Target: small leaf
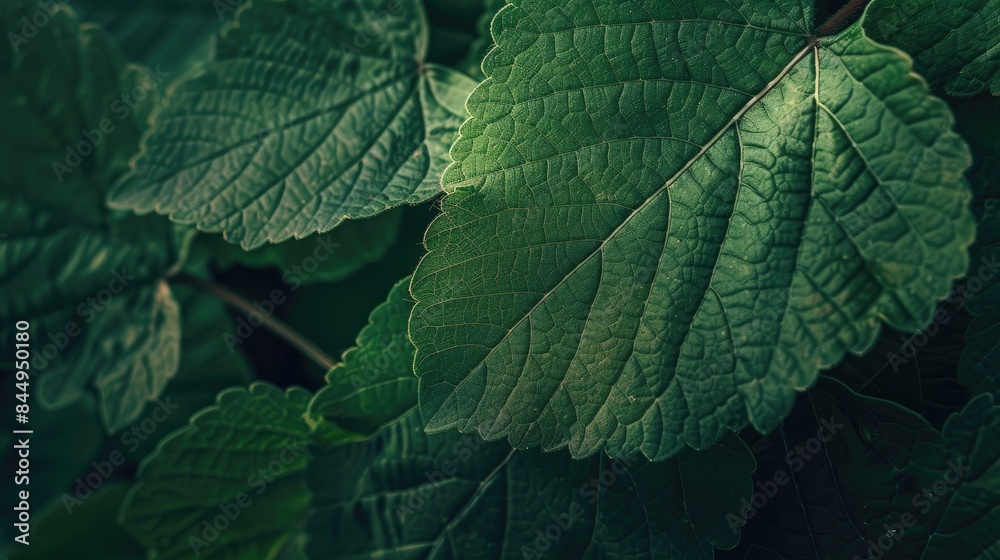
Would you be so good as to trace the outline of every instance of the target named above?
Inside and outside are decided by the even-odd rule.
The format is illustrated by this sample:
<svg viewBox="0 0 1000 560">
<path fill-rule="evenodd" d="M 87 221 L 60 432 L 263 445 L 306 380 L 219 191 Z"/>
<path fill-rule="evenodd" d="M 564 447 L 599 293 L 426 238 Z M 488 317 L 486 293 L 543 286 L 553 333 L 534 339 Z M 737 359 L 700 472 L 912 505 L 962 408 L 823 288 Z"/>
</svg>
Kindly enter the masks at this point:
<svg viewBox="0 0 1000 560">
<path fill-rule="evenodd" d="M 346 351 L 341 362 L 326 375 L 328 385 L 318 392 L 309 405 L 310 415 L 322 415 L 333 424 L 362 435 L 372 435 L 384 426 L 396 420 L 416 405 L 417 378 L 412 373 L 413 349 L 407 337 L 407 324 L 412 306 L 408 290 L 409 278 L 397 283 L 390 293 L 387 301 L 372 311 L 369 324 L 358 335 L 356 347 Z"/>
<path fill-rule="evenodd" d="M 111 197 L 112 207 L 145 213 L 155 211 L 208 232 L 222 232 L 226 239 L 248 250 L 333 229 L 345 220 L 371 217 L 393 207 L 425 201 L 440 193 L 439 177 L 447 162 L 447 149 L 465 116 L 464 103 L 475 82 L 456 71 L 425 62 L 427 22 L 418 0 L 392 2 L 392 13 L 378 0 L 261 0 L 239 13 L 237 23 L 223 32 L 215 62 L 199 77 L 179 85 L 143 141 L 143 151 Z"/>
<path fill-rule="evenodd" d="M 901 49 L 913 56 L 916 68 L 936 86 L 941 86 L 950 94 L 963 97 L 973 96 L 988 89 L 995 95 L 1000 95 L 1000 57 L 996 54 L 1000 47 L 1000 0 L 874 0 L 865 15 L 865 30 L 872 39 Z"/>
</svg>

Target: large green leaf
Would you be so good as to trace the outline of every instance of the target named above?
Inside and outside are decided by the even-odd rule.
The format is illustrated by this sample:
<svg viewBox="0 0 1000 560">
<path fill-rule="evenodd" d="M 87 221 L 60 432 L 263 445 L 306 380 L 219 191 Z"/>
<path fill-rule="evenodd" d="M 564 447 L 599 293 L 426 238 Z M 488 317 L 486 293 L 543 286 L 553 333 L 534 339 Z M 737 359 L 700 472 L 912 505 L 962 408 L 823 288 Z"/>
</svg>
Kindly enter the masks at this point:
<svg viewBox="0 0 1000 560">
<path fill-rule="evenodd" d="M 131 491 L 122 509 L 124 525 L 152 552 L 150 558 L 160 559 L 201 557 L 258 560 L 278 551 L 294 538 L 307 512 L 309 497 L 302 474 L 309 461 L 308 445 L 313 441 L 310 425 L 303 416 L 311 394 L 301 389 L 291 389 L 284 393 L 273 385 L 254 383 L 248 389 L 234 388 L 220 392 L 217 404 L 191 417 L 191 425 L 167 436 L 144 462 L 139 473 L 139 481 Z"/>
<path fill-rule="evenodd" d="M 758 441 L 752 448 L 759 463 L 753 509 L 733 558 L 882 558 L 886 560 L 987 559 L 998 551 L 1000 500 L 997 483 L 1000 472 L 1000 448 L 996 444 L 1000 428 L 1000 409 L 989 395 L 981 395 L 959 413 L 949 417 L 941 433 L 933 429 L 921 417 L 889 401 L 858 395 L 833 380 L 822 380 L 816 390 L 804 395 L 793 413 L 780 429 Z"/>
<path fill-rule="evenodd" d="M 959 96 L 972 96 L 988 89 L 995 95 L 1000 95 L 1000 0 L 875 0 L 868 9 L 865 26 L 868 33 L 874 40 L 901 48 L 913 56 L 917 69 L 936 86 L 942 86 L 948 93 Z"/>
<path fill-rule="evenodd" d="M 413 349 L 407 337 L 407 323 L 412 307 L 409 297 L 407 278 L 396 285 L 390 293 L 387 301 L 372 312 L 369 324 L 359 333 L 356 346 L 345 353 L 342 361 L 327 374 L 327 385 L 316 394 L 309 406 L 310 414 L 323 416 L 336 425 L 363 435 L 370 435 L 400 417 L 416 405 L 416 390 L 417 380 L 412 371 Z"/>
<path fill-rule="evenodd" d="M 378 0 L 260 0 L 238 14 L 237 23 L 223 32 L 216 60 L 202 76 L 179 85 L 143 142 L 143 150 L 130 174 L 117 187 L 111 199 L 113 207 L 166 214 L 177 222 L 195 224 L 204 231 L 222 232 L 228 240 L 249 249 L 330 230 L 346 219 L 370 217 L 391 207 L 424 201 L 436 195 L 450 144 L 465 115 L 464 103 L 475 82 L 456 71 L 426 62 L 427 22 L 418 0 L 403 0 L 386 5 Z"/>
<path fill-rule="evenodd" d="M 133 108 L 122 100 L 122 92 L 142 86 L 152 99 L 157 81 L 144 70 L 127 64 L 107 36 L 95 27 L 79 23 L 70 10 L 59 7 L 35 35 L 0 54 L 0 120 L 17 133 L 5 135 L 0 176 L 0 222 L 5 237 L 0 244 L 0 317 L 0 339 L 13 340 L 14 321 L 29 320 L 34 342 L 32 368 L 38 374 L 38 400 L 43 404 L 62 407 L 77 398 L 91 381 L 101 393 L 101 413 L 109 429 L 121 428 L 136 418 L 147 401 L 156 397 L 176 370 L 179 350 L 178 311 L 169 287 L 160 279 L 178 261 L 183 237 L 174 234 L 165 219 L 140 219 L 107 211 L 103 203 L 108 187 L 123 171 L 136 148 L 145 105 Z M 4 3 L 0 15 L 5 29 L 23 29 L 23 19 L 40 11 L 38 3 L 18 0 Z"/>
<path fill-rule="evenodd" d="M 754 462 L 745 445 L 733 436 L 706 451 L 687 450 L 667 462 L 650 463 L 638 458 L 613 460 L 603 456 L 577 462 L 564 452 L 517 451 L 502 443 L 486 443 L 475 437 L 453 432 L 427 436 L 415 412 L 387 428 L 373 441 L 320 451 L 306 474 L 315 502 L 307 525 L 309 558 L 341 558 L 658 558 L 711 559 L 714 546 L 731 547 L 739 540 L 739 532 L 725 523 L 726 514 L 742 517 L 741 499 L 747 499 Z"/>
<path fill-rule="evenodd" d="M 516 446 L 568 447 L 575 456 L 640 452 L 655 460 L 671 456 L 687 445 L 705 449 L 726 431 L 750 424 L 764 432 L 774 428 L 821 369 L 872 346 L 882 322 L 911 331 L 926 325 L 955 278 L 966 271 L 974 227 L 964 173 L 971 160 L 945 104 L 930 95 L 903 55 L 866 39 L 859 24 L 821 41 L 811 38 L 811 2 L 795 0 L 678 2 L 629 1 L 553 3 L 525 0 L 502 10 L 492 24 L 497 45 L 483 64 L 489 78 L 468 99 L 473 118 L 463 126 L 444 179 L 448 197 L 425 239 L 429 251 L 414 275 L 411 291 L 417 301 L 410 324 L 420 385 L 420 406 L 429 430 L 477 430 L 489 440 L 506 437 Z"/>
</svg>

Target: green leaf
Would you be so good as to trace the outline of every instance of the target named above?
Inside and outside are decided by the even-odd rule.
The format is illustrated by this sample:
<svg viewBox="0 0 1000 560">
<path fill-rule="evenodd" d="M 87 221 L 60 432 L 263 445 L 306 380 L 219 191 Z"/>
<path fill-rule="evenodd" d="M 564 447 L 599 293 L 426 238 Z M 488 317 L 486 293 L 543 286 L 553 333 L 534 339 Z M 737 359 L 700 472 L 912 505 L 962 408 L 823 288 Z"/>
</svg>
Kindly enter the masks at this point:
<svg viewBox="0 0 1000 560">
<path fill-rule="evenodd" d="M 0 440 L 4 450 L 2 468 L 11 475 L 0 485 L 1 497 L 7 503 L 16 504 L 19 491 L 28 489 L 32 516 L 51 506 L 57 508 L 64 508 L 60 495 L 76 486 L 75 479 L 90 472 L 92 461 L 97 460 L 103 438 L 103 434 L 94 399 L 88 395 L 63 408 L 56 410 L 48 410 L 38 407 L 31 407 L 29 428 L 35 432 L 30 437 L 28 487 L 14 484 L 18 468 L 19 450 L 14 448 L 17 443 L 16 439 L 26 437 L 6 432 Z M 12 393 L 15 388 L 13 378 L 4 377 L 4 386 L 0 395 L 8 410 L 13 413 L 14 402 L 20 404 Z M 18 534 L 13 525 L 5 525 L 0 532 L 4 544 L 14 544 L 13 537 Z M 0 544 L 0 558 L 4 547 Z M 36 545 L 40 539 L 33 541 Z"/>
<path fill-rule="evenodd" d="M 972 152 L 974 161 L 968 175 L 977 203 L 984 203 L 989 200 L 1000 201 L 1000 136 L 995 132 L 1000 126 L 1000 97 L 991 97 L 983 95 L 972 99 L 949 99 L 949 104 L 954 112 L 957 120 L 956 129 L 969 144 Z"/>
<path fill-rule="evenodd" d="M 277 267 L 286 274 L 299 280 L 298 284 L 310 284 L 320 282 L 333 282 L 349 276 L 365 265 L 380 260 L 397 239 L 402 214 L 398 209 L 370 219 L 346 222 L 332 232 L 278 245 L 270 245 L 248 252 L 224 241 L 217 236 L 201 236 L 195 247 L 202 255 L 223 268 L 229 268 L 239 265 L 255 268 Z"/>
<path fill-rule="evenodd" d="M 969 468 L 945 504 L 943 512 L 935 526 L 921 560 L 931 560 L 937 558 L 984 560 L 1000 555 L 1000 408 L 992 395 L 979 395 L 958 415 L 952 417 L 944 427 L 943 435 L 950 448 L 962 459 L 962 464 Z"/>
<path fill-rule="evenodd" d="M 507 0 L 483 0 L 483 11 L 479 17 L 477 24 L 477 36 L 469 48 L 468 56 L 457 65 L 460 69 L 480 80 L 485 78 L 482 72 L 482 64 L 485 57 L 494 44 L 490 29 L 492 21 L 498 12 L 507 4 Z"/>
<path fill-rule="evenodd" d="M 13 341 L 14 321 L 28 320 L 34 345 L 31 365 L 38 378 L 38 401 L 47 406 L 64 406 L 77 398 L 91 381 L 101 393 L 101 414 L 111 431 L 127 425 L 138 416 L 147 401 L 156 397 L 176 370 L 179 348 L 177 308 L 168 286 L 160 280 L 179 260 L 185 238 L 161 219 L 142 219 L 110 212 L 103 205 L 108 186 L 122 173 L 137 144 L 143 106 L 131 111 L 122 101 L 122 92 L 137 83 L 155 86 L 143 70 L 128 65 L 106 35 L 92 25 L 80 24 L 70 10 L 60 7 L 34 37 L 0 54 L 0 119 L 19 134 L 5 136 L 3 170 L 0 174 L 0 223 L 5 236 L 0 245 L 0 315 L 8 319 L 0 328 L 0 338 Z M 40 8 L 33 1 L 6 2 L 0 12 L 5 29 L 21 29 L 22 17 L 30 17 Z"/>
<path fill-rule="evenodd" d="M 576 462 L 566 453 L 542 453 L 537 450 L 517 451 L 502 443 L 486 443 L 476 437 L 453 432 L 427 436 L 415 411 L 384 430 L 372 441 L 319 451 L 307 474 L 315 505 L 307 523 L 309 558 L 419 557 L 424 558 L 660 558 L 711 559 L 714 546 L 731 547 L 739 540 L 739 531 L 730 529 L 725 518 L 729 512 L 740 522 L 742 500 L 751 492 L 749 476 L 755 465 L 752 457 L 739 439 L 732 437 L 706 451 L 687 450 L 664 463 L 649 463 L 635 457 L 613 460 L 603 456 Z"/>
<path fill-rule="evenodd" d="M 933 0 L 874 0 L 868 9 L 865 19 L 865 30 L 872 39 L 882 43 L 898 47 L 913 56 L 916 68 L 936 87 L 943 87 L 949 94 L 965 97 L 975 95 L 988 89 L 995 95 L 1000 94 L 1000 0 L 951 0 L 944 2 Z"/>
<path fill-rule="evenodd" d="M 151 552 L 151 558 L 162 559 L 199 557 L 259 560 L 280 549 L 295 535 L 307 512 L 309 497 L 302 475 L 309 460 L 308 446 L 312 441 L 311 429 L 304 416 L 311 395 L 303 389 L 291 389 L 284 393 L 270 384 L 254 383 L 248 389 L 232 388 L 219 393 L 217 404 L 193 416 L 190 425 L 164 438 L 155 452 L 144 461 L 139 472 L 139 481 L 131 491 L 122 510 L 123 523 Z M 226 530 L 215 519 L 229 516 Z"/>
<path fill-rule="evenodd" d="M 762 432 L 775 428 L 821 369 L 872 346 L 882 322 L 911 331 L 926 325 L 955 278 L 966 272 L 974 227 L 964 173 L 970 162 L 967 147 L 951 129 L 954 117 L 913 73 L 907 58 L 866 38 L 858 25 L 819 42 L 809 37 L 812 14 L 806 2 L 686 2 L 620 1 L 559 7 L 539 0 L 525 0 L 502 10 L 492 24 L 497 45 L 483 64 L 489 78 L 469 98 L 472 119 L 463 126 L 444 179 L 447 196 L 425 239 L 429 251 L 414 275 L 411 291 L 417 302 L 410 323 L 421 407 L 429 430 L 477 430 L 489 440 L 507 437 L 514 446 L 569 447 L 573 455 L 640 453 L 657 461 L 671 456 L 688 445 L 701 449 L 749 423 Z"/>
<path fill-rule="evenodd" d="M 226 239 L 248 249 L 331 230 L 344 220 L 371 217 L 392 207 L 424 201 L 439 193 L 439 177 L 447 162 L 447 150 L 465 115 L 464 101 L 475 84 L 468 77 L 447 68 L 425 62 L 428 23 L 418 0 L 405 0 L 388 4 L 398 13 L 392 13 L 378 0 L 263 0 L 240 12 L 236 24 L 223 32 L 216 59 L 202 76 L 179 85 L 144 140 L 141 154 L 111 197 L 112 206 L 144 213 L 156 210 L 180 223 L 195 224 L 203 231 L 223 233 Z"/>
<path fill-rule="evenodd" d="M 754 488 L 760 492 L 733 558 L 868 558 L 933 560 L 941 558 L 962 559 L 990 558 L 990 546 L 997 546 L 996 512 L 1000 512 L 1000 497 L 995 488 L 1000 471 L 1000 450 L 995 443 L 1000 425 L 1000 407 L 993 406 L 992 397 L 984 394 L 948 420 L 942 432 L 936 431 L 919 416 L 889 401 L 858 395 L 834 380 L 823 379 L 817 388 L 802 397 L 794 412 L 779 430 L 763 438 L 752 447 L 759 464 Z"/>
<path fill-rule="evenodd" d="M 965 347 L 964 335 L 968 324 L 968 316 L 963 311 L 964 301 L 958 293 L 940 307 L 931 326 L 924 330 L 914 334 L 884 328 L 873 347 L 863 356 L 848 356 L 843 362 L 823 374 L 840 381 L 859 394 L 891 401 L 915 412 L 937 428 L 942 427 L 950 415 L 961 410 L 968 400 L 968 390 L 959 383 L 957 372 L 959 361 Z"/>
<path fill-rule="evenodd" d="M 407 325 L 412 306 L 409 296 L 407 277 L 392 289 L 386 302 L 379 306 L 372 312 L 369 324 L 359 333 L 356 346 L 345 353 L 341 362 L 326 375 L 327 385 L 316 394 L 309 406 L 310 415 L 322 415 L 333 424 L 362 435 L 372 435 L 387 424 L 393 422 L 417 404 L 417 379 L 412 373 L 413 349 L 407 337 Z"/>
</svg>

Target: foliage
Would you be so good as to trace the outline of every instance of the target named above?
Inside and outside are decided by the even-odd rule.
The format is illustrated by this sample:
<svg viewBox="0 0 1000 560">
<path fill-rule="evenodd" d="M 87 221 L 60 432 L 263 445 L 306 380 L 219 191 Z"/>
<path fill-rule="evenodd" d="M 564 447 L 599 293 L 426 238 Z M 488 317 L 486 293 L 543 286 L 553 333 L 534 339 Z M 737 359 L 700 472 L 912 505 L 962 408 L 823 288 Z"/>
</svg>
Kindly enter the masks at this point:
<svg viewBox="0 0 1000 560">
<path fill-rule="evenodd" d="M 1000 557 L 1000 217 L 1000 0 L 594 0 L 249 0 L 57 3 L 9 0 L 0 9 L 11 47 L 0 55 L 0 114 L 13 132 L 0 141 L 0 338 L 13 350 L 22 321 L 30 322 L 30 360 L 4 353 L 1 395 L 31 432 L 31 546 L 15 541 L 22 528 L 5 524 L 0 552 L 12 558 L 296 560 L 338 558 L 986 559 Z M 5 469 L 18 469 L 18 434 L 3 435 Z M 1 488 L 12 504 L 27 484 L 12 476 Z"/>
</svg>

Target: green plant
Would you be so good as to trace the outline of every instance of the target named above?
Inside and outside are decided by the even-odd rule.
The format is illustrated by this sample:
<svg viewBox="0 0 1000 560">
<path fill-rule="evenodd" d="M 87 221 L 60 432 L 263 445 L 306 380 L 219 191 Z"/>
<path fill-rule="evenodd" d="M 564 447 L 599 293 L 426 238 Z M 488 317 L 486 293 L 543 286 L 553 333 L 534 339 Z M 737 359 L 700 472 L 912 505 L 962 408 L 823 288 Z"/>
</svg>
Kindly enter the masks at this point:
<svg viewBox="0 0 1000 560">
<path fill-rule="evenodd" d="M 253 0 L 199 5 L 175 0 L 126 7 L 80 0 L 77 7 L 13 0 L 0 9 L 12 48 L 0 55 L 0 110 L 9 126 L 0 181 L 0 340 L 30 332 L 32 358 L 1 362 L 11 373 L 4 396 L 28 409 L 45 481 L 33 495 L 31 547 L 13 544 L 10 557 L 305 559 L 309 558 L 993 558 L 1000 553 L 1000 264 L 1000 82 L 1000 0 L 721 0 L 550 2 L 546 0 Z M 64 425 L 71 443 L 52 443 Z"/>
</svg>

